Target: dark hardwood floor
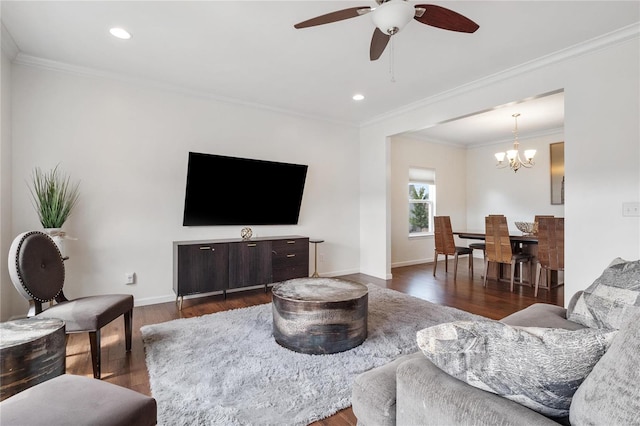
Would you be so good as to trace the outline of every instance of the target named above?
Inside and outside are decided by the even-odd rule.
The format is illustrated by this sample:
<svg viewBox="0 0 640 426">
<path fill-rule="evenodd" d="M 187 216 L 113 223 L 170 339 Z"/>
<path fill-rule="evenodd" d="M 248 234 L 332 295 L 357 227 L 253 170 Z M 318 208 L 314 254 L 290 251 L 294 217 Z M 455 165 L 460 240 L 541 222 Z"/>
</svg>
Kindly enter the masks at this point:
<svg viewBox="0 0 640 426">
<path fill-rule="evenodd" d="M 393 279 L 386 281 L 362 274 L 356 274 L 340 277 L 363 283 L 371 283 L 399 291 L 436 303 L 457 308 L 494 319 L 498 319 L 538 302 L 550 303 L 562 306 L 564 302 L 563 286 L 550 290 L 541 290 L 537 299 L 533 297 L 533 288 L 526 286 L 517 286 L 514 293 L 509 292 L 509 283 L 489 281 L 485 289 L 482 285 L 482 260 L 475 259 L 475 275 L 472 280 L 467 271 L 466 259 L 460 261 L 457 281 L 453 282 L 453 262 L 450 258 L 448 274 L 444 270 L 444 260 L 438 263 L 437 277 L 433 277 L 433 263 L 392 269 Z M 271 302 L 271 294 L 260 289 L 242 292 L 228 293 L 226 301 L 219 295 L 185 300 L 182 311 L 178 310 L 174 302 L 134 308 L 134 315 L 132 352 L 126 353 L 124 347 L 124 322 L 119 319 L 102 329 L 102 378 L 106 381 L 151 395 L 143 345 L 140 332 L 140 326 L 158 323 L 174 319 L 190 317 Z M 66 361 L 67 373 L 92 377 L 88 334 L 83 333 L 70 336 L 67 346 L 67 356 Z M 332 426 L 357 424 L 352 411 L 349 407 L 328 418 L 313 424 Z"/>
</svg>

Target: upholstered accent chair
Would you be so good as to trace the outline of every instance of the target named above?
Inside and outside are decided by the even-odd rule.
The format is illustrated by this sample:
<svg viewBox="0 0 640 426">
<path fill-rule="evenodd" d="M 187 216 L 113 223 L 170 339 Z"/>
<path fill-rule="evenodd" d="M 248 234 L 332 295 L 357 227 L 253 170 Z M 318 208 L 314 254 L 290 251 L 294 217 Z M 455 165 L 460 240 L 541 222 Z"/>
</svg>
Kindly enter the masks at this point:
<svg viewBox="0 0 640 426">
<path fill-rule="evenodd" d="M 151 426 L 157 424 L 157 404 L 155 399 L 126 388 L 104 381 L 75 375 L 63 374 L 22 391 L 0 402 L 0 424 L 8 426 L 43 423 L 52 426 L 82 426 L 86 425 L 117 426 Z"/>
<path fill-rule="evenodd" d="M 469 258 L 469 267 L 472 279 L 473 277 L 473 266 L 472 249 L 466 247 L 456 246 L 449 216 L 434 216 L 434 223 L 435 249 L 433 274 L 435 277 L 437 267 L 438 255 L 441 254 L 445 256 L 445 272 L 448 272 L 448 255 L 454 255 L 454 282 L 457 277 L 458 256 L 462 255 L 467 255 Z"/>
<path fill-rule="evenodd" d="M 67 334 L 89 332 L 93 372 L 94 377 L 100 379 L 101 373 L 100 329 L 122 315 L 124 316 L 125 340 L 126 351 L 131 351 L 132 319 L 134 300 L 132 295 L 117 294 L 83 297 L 70 300 L 63 294 L 63 286 L 65 279 L 65 268 L 62 256 L 54 241 L 45 233 L 37 231 L 29 231 L 16 236 L 10 248 L 8 261 L 10 277 L 18 292 L 30 302 L 28 316 L 55 318 L 65 321 Z M 43 309 L 43 303 L 49 303 L 49 308 Z"/>
</svg>

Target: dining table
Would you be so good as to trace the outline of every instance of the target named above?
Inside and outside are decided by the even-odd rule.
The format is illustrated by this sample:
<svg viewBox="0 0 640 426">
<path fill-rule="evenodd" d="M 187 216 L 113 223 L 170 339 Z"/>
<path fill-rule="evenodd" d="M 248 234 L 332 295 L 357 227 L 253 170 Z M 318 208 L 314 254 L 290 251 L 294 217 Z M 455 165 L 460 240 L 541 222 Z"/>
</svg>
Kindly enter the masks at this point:
<svg viewBox="0 0 640 426">
<path fill-rule="evenodd" d="M 538 253 L 538 235 L 513 234 L 509 234 L 509 238 L 513 247 L 520 247 L 522 251 L 529 253 L 535 258 Z M 479 231 L 474 230 L 470 231 L 453 231 L 453 234 L 465 240 L 483 240 L 487 237 L 484 231 Z M 557 271 L 552 271 L 551 276 L 551 287 L 555 287 L 562 284 L 562 282 Z M 506 271 L 500 266 L 498 273 L 498 280 L 505 280 Z M 531 264 L 532 269 L 536 267 Z"/>
<path fill-rule="evenodd" d="M 530 235 L 522 234 L 518 235 L 514 234 L 510 234 L 509 236 L 512 243 L 521 245 L 526 244 L 538 244 L 538 237 L 535 235 Z M 485 240 L 486 236 L 485 231 L 453 231 L 453 234 L 457 236 L 462 239 L 468 239 Z"/>
<path fill-rule="evenodd" d="M 534 268 L 531 272 L 535 271 L 535 259 L 537 253 L 538 235 L 514 234 L 510 234 L 509 237 L 514 250 L 518 249 L 530 254 L 534 260 L 530 265 L 531 268 Z M 486 236 L 484 231 L 471 230 L 469 231 L 465 230 L 463 231 L 453 231 L 454 235 L 462 239 L 485 240 Z M 494 273 L 489 272 L 487 277 L 499 280 L 499 281 L 508 280 L 509 272 L 508 273 L 509 265 L 500 264 Z M 530 285 L 534 284 L 522 278 L 517 270 L 516 272 L 516 277 L 521 283 L 526 282 Z M 534 276 L 530 273 L 524 276 Z"/>
</svg>

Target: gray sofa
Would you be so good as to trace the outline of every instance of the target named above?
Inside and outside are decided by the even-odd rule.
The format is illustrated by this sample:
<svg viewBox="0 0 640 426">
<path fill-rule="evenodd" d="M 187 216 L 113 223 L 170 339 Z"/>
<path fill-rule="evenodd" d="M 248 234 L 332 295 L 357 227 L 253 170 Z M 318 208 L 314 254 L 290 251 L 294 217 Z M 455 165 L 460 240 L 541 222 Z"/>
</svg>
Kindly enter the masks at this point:
<svg viewBox="0 0 640 426">
<path fill-rule="evenodd" d="M 571 403 L 569 418 L 548 418 L 524 406 L 495 394 L 474 387 L 445 373 L 419 352 L 399 358 L 392 362 L 359 375 L 354 382 L 352 396 L 352 408 L 360 426 L 404 425 L 556 425 L 560 423 L 576 425 L 627 425 L 640 424 L 640 315 L 635 315 L 632 320 L 620 328 L 610 347 L 578 389 Z M 585 328 L 584 326 L 566 319 L 566 309 L 554 305 L 538 303 L 502 319 L 503 323 L 513 326 L 561 328 L 572 330 Z M 570 307 L 575 304 L 581 292 L 572 297 Z"/>
</svg>

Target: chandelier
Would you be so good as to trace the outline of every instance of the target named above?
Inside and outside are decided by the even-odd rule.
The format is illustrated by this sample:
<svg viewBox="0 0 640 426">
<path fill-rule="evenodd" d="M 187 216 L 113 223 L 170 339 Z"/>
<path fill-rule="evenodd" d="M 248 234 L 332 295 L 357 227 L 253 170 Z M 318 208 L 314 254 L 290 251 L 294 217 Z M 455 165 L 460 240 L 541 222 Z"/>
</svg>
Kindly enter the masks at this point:
<svg viewBox="0 0 640 426">
<path fill-rule="evenodd" d="M 516 173 L 521 167 L 530 168 L 535 164 L 533 160 L 536 153 L 536 149 L 529 149 L 524 151 L 525 161 L 522 161 L 519 151 L 518 130 L 517 118 L 521 115 L 518 113 L 513 114 L 515 125 L 513 132 L 515 136 L 513 147 L 514 149 L 503 152 L 496 153 L 495 156 L 498 162 L 496 167 L 500 168 L 504 168 L 508 166 Z M 506 156 L 508 162 L 504 162 Z"/>
</svg>

